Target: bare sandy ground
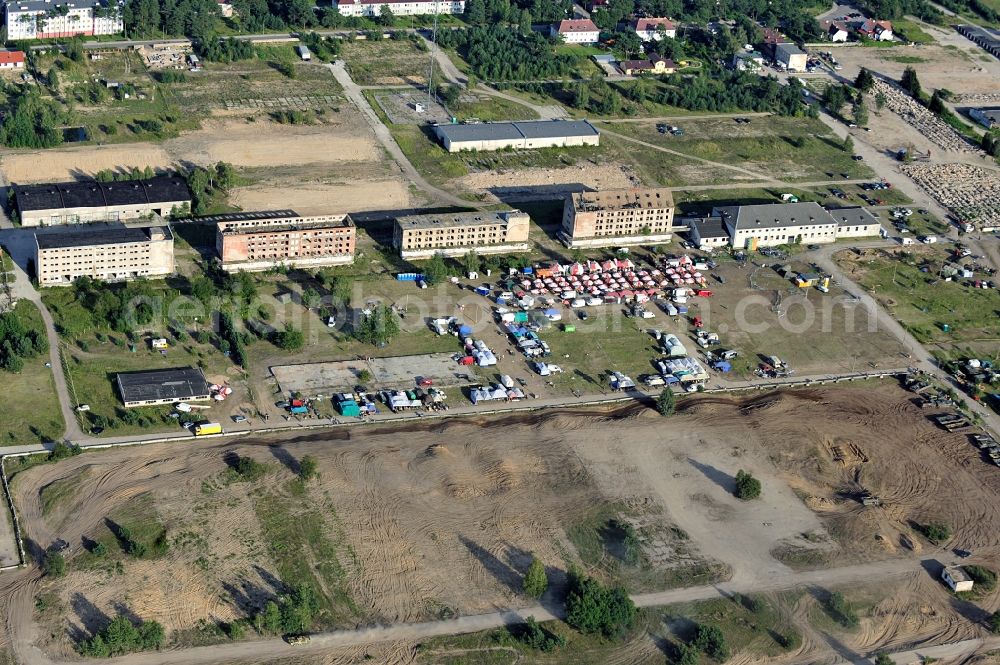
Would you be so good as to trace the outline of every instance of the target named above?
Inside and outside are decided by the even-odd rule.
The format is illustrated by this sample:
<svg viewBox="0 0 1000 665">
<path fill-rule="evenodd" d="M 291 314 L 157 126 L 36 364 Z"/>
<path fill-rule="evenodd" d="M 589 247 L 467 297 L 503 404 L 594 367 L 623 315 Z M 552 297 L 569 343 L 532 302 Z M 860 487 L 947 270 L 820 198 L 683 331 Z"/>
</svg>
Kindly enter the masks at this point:
<svg viewBox="0 0 1000 665">
<path fill-rule="evenodd" d="M 172 168 L 192 163 L 202 165 L 225 161 L 240 167 L 264 167 L 305 166 L 380 161 L 382 155 L 370 130 L 352 118 L 340 123 L 308 126 L 281 125 L 263 120 L 251 123 L 241 120 L 211 120 L 201 129 L 158 144 L 146 142 L 127 144 L 69 147 L 41 152 L 0 153 L 0 168 L 8 181 L 20 183 L 61 181 L 89 177 L 103 169 L 123 169 L 151 167 L 155 169 Z"/>
<path fill-rule="evenodd" d="M 247 210 L 291 208 L 304 215 L 327 213 L 331 210 L 356 211 L 403 209 L 410 207 L 414 200 L 406 183 L 398 180 L 374 181 L 328 185 L 322 184 L 295 186 L 257 186 L 236 189 L 231 196 L 231 203 Z"/>
<path fill-rule="evenodd" d="M 537 168 L 497 171 L 483 171 L 469 174 L 454 181 L 459 189 L 467 189 L 479 191 L 496 188 L 513 190 L 524 188 L 579 184 L 589 188 L 600 189 L 626 188 L 635 186 L 640 183 L 638 177 L 623 165 L 611 165 L 601 168 L 595 168 L 590 164 L 556 169 Z"/>
<path fill-rule="evenodd" d="M 338 542 L 345 584 L 364 621 L 413 621 L 438 616 L 443 609 L 469 615 L 528 602 L 519 593 L 519 579 L 533 552 L 557 570 L 580 559 L 569 531 L 595 506 L 622 506 L 640 519 L 685 530 L 692 552 L 728 565 L 741 582 L 763 582 L 800 564 L 781 553 L 789 548 L 819 554 L 825 566 L 898 556 L 935 556 L 910 525 L 934 520 L 950 525 L 955 535 L 946 546 L 974 550 L 978 561 L 995 564 L 998 557 L 1000 478 L 961 434 L 938 431 L 902 389 L 888 383 L 798 390 L 747 397 L 710 396 L 688 401 L 669 422 L 639 404 L 612 410 L 567 410 L 498 419 L 470 419 L 198 444 L 190 446 L 161 445 L 97 452 L 30 469 L 15 477 L 13 488 L 30 540 L 41 546 L 63 537 L 77 547 L 82 536 L 101 537 L 105 518 L 142 496 L 150 497 L 173 539 L 189 533 L 188 546 L 175 543 L 166 558 L 150 561 L 124 558 L 124 574 L 72 565 L 66 578 L 42 582 L 61 599 L 66 617 L 38 626 L 39 644 L 52 653 L 70 654 L 68 635 L 126 607 L 173 630 L 193 627 L 200 619 L 227 620 L 273 596 L 274 564 L 263 541 L 254 506 L 262 495 L 288 496 L 291 471 L 278 461 L 315 455 L 322 474 L 295 503 L 324 511 L 326 536 Z M 969 635 L 973 625 L 955 621 L 951 598 L 926 575 L 898 599 L 884 601 L 871 626 L 850 640 L 861 651 L 885 642 L 904 643 L 909 635 Z M 260 483 L 217 486 L 229 450 L 270 464 L 271 470 Z M 760 501 L 745 504 L 730 496 L 739 469 L 752 470 L 765 489 Z M 42 514 L 43 489 L 84 470 L 87 480 Z M 883 497 L 883 508 L 863 508 L 855 497 L 863 487 Z M 8 589 L 7 602 L 30 604 L 35 596 Z M 668 557 L 654 563 L 664 577 L 678 561 Z M 643 541 L 644 553 L 659 545 Z M 206 494 L 205 481 L 218 487 Z"/>
</svg>

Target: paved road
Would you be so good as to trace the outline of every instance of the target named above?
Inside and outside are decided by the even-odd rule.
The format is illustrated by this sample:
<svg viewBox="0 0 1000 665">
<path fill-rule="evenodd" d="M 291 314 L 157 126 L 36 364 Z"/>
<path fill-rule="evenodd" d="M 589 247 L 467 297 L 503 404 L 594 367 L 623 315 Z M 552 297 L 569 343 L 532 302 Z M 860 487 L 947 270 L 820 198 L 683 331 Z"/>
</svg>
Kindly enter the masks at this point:
<svg viewBox="0 0 1000 665">
<path fill-rule="evenodd" d="M 203 665 L 233 660 L 247 659 L 255 662 L 295 655 L 317 654 L 332 649 L 390 641 L 416 641 L 434 637 L 482 631 L 522 622 L 530 615 L 541 621 L 561 618 L 561 608 L 549 603 L 514 609 L 501 609 L 495 612 L 441 621 L 384 625 L 314 634 L 309 643 L 294 648 L 277 638 L 158 652 L 134 654 L 104 661 L 111 665 Z M 654 593 L 634 595 L 633 600 L 639 607 L 654 607 L 731 595 L 737 592 L 756 592 L 791 589 L 806 586 L 832 587 L 875 579 L 884 580 L 912 574 L 924 574 L 920 560 L 905 558 L 826 570 L 791 573 L 753 584 L 724 584 L 677 589 Z M 28 646 L 29 653 L 18 653 L 35 665 L 50 665 L 55 662 L 38 650 Z"/>
<path fill-rule="evenodd" d="M 387 128 L 372 108 L 363 94 L 361 89 L 351 78 L 346 70 L 344 61 L 339 60 L 327 66 L 344 90 L 347 97 L 360 111 L 371 127 L 380 143 L 390 154 L 410 180 L 436 202 L 465 207 L 476 207 L 477 203 L 462 199 L 430 184 L 417 170 L 404 154 Z"/>
</svg>

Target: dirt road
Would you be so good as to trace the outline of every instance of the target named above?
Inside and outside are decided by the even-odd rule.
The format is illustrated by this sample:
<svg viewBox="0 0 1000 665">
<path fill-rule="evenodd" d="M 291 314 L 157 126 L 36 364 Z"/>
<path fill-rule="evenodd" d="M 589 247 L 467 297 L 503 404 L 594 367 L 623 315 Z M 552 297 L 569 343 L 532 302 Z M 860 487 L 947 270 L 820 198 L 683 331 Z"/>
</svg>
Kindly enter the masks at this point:
<svg viewBox="0 0 1000 665">
<path fill-rule="evenodd" d="M 422 176 L 404 154 L 387 128 L 371 107 L 360 88 L 351 78 L 346 69 L 344 61 L 339 60 L 327 66 L 344 90 L 346 95 L 367 120 L 380 144 L 384 147 L 401 168 L 406 176 L 420 189 L 439 202 L 459 206 L 468 207 L 474 205 L 471 201 L 460 198 L 433 186 Z"/>
<path fill-rule="evenodd" d="M 523 622 L 529 615 L 540 621 L 561 618 L 562 613 L 557 607 L 537 605 L 442 621 L 376 626 L 355 630 L 335 631 L 313 635 L 310 643 L 292 648 L 281 639 L 258 640 L 179 650 L 134 654 L 104 661 L 111 665 L 205 665 L 232 660 L 246 660 L 254 662 L 297 655 L 317 654 L 337 648 L 391 641 L 417 641 L 433 637 L 475 632 Z M 732 595 L 738 592 L 756 592 L 788 589 L 810 585 L 833 586 L 861 582 L 872 579 L 882 580 L 912 574 L 920 574 L 920 562 L 913 560 L 895 560 L 885 562 L 820 571 L 789 574 L 763 584 L 702 586 L 633 596 L 634 602 L 641 607 L 652 607 Z M 51 665 L 62 661 L 51 660 L 36 649 L 28 648 L 26 652 L 18 651 L 24 665 Z"/>
</svg>

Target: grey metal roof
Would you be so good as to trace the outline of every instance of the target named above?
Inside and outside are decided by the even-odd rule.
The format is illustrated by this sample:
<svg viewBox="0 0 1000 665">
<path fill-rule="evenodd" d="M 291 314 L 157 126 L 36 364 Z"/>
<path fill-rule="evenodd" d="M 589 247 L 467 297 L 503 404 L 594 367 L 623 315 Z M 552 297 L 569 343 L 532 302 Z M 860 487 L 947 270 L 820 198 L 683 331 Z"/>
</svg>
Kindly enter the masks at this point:
<svg viewBox="0 0 1000 665">
<path fill-rule="evenodd" d="M 161 400 L 179 400 L 208 397 L 210 393 L 209 386 L 201 369 L 192 367 L 125 373 L 118 373 L 116 377 L 122 399 L 125 403 Z"/>
<path fill-rule="evenodd" d="M 857 207 L 852 207 L 832 209 L 828 211 L 840 226 L 858 226 L 876 224 L 880 222 L 865 208 L 859 206 Z"/>
<path fill-rule="evenodd" d="M 776 45 L 776 51 L 782 51 L 790 55 L 805 54 L 799 47 L 794 44 L 790 43 L 780 43 Z"/>
<path fill-rule="evenodd" d="M 397 224 L 402 229 L 425 229 L 490 225 L 506 225 L 513 218 L 524 216 L 527 213 L 514 209 L 500 211 L 478 211 L 454 213 L 412 215 L 397 217 Z"/>
<path fill-rule="evenodd" d="M 165 240 L 172 240 L 173 236 L 168 226 L 146 227 L 105 227 L 81 230 L 73 229 L 54 229 L 50 232 L 34 234 L 39 249 L 54 249 L 119 244 L 148 242 L 151 238 L 151 232 L 155 229 L 162 230 Z"/>
<path fill-rule="evenodd" d="M 548 138 L 599 135 L 599 131 L 586 120 L 550 120 L 548 121 L 532 121 L 502 122 L 456 125 L 438 125 L 436 128 L 439 135 L 447 138 L 452 142 L 507 140 L 538 138 Z"/>
<path fill-rule="evenodd" d="M 677 220 L 682 223 L 687 221 L 692 231 L 697 233 L 700 238 L 729 238 L 729 233 L 720 217 L 708 217 L 688 220 Z"/>
<path fill-rule="evenodd" d="M 525 138 L 545 138 L 579 136 L 594 136 L 599 134 L 598 130 L 585 120 L 556 120 L 554 121 L 540 121 L 518 122 L 513 123 Z"/>
<path fill-rule="evenodd" d="M 782 203 L 739 206 L 728 206 L 713 208 L 712 217 L 718 216 L 733 226 L 734 230 L 760 229 L 823 224 L 831 225 L 836 223 L 835 219 L 816 202 L 801 202 L 799 203 Z"/>
<path fill-rule="evenodd" d="M 292 219 L 302 217 L 296 211 L 289 209 L 283 209 L 281 210 L 249 211 L 229 213 L 223 213 L 214 215 L 202 216 L 191 218 L 193 221 L 209 223 L 244 221 L 269 220 Z"/>
</svg>

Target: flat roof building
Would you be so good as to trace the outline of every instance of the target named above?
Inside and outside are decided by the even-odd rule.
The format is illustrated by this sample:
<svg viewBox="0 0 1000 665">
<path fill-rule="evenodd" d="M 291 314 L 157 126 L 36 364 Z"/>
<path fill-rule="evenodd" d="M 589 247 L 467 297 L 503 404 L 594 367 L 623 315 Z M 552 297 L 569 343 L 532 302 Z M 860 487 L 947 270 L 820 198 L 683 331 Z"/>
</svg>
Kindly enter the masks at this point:
<svg viewBox="0 0 1000 665">
<path fill-rule="evenodd" d="M 586 120 L 541 120 L 536 121 L 501 122 L 466 124 L 441 124 L 435 126 L 435 133 L 445 149 L 449 152 L 459 152 L 465 150 L 493 151 L 510 148 L 519 149 L 532 149 L 552 147 L 591 146 L 599 145 L 599 131 Z"/>
<path fill-rule="evenodd" d="M 165 217 L 175 210 L 190 207 L 192 200 L 191 194 L 184 179 L 174 176 L 158 176 L 151 179 L 104 183 L 93 181 L 11 186 L 15 203 L 22 226 L 60 225 L 93 222 L 115 222 L 144 217 L 153 214 Z"/>
<path fill-rule="evenodd" d="M 11 0 L 5 4 L 5 23 L 8 40 L 24 40 L 73 37 L 78 35 L 89 36 L 107 35 L 122 32 L 124 28 L 120 4 L 114 0 L 73 0 L 69 2 L 53 2 L 49 0 Z"/>
<path fill-rule="evenodd" d="M 625 189 L 580 192 L 571 194 L 565 201 L 560 237 L 569 248 L 581 248 L 665 243 L 671 241 L 673 230 L 674 202 L 669 188 Z"/>
<path fill-rule="evenodd" d="M 302 216 L 292 210 L 279 210 L 244 213 L 233 213 L 202 218 L 196 221 L 214 223 L 216 227 L 216 248 L 225 271 L 259 271 L 281 266 L 305 268 L 349 264 L 353 262 L 356 242 L 356 227 L 347 214 L 320 216 Z"/>
<path fill-rule="evenodd" d="M 994 56 L 1000 59 L 1000 33 L 995 30 L 990 30 L 977 25 L 964 24 L 956 26 L 956 30 L 968 39 L 972 41 Z"/>
<path fill-rule="evenodd" d="M 790 71 L 805 71 L 807 67 L 807 54 L 794 44 L 788 43 L 780 43 L 775 45 L 775 61 Z"/>
<path fill-rule="evenodd" d="M 698 249 L 707 250 L 728 245 L 730 240 L 730 235 L 721 219 L 717 217 L 705 217 L 686 220 L 689 229 L 688 238 Z"/>
<path fill-rule="evenodd" d="M 357 16 L 378 17 L 382 6 L 387 5 L 394 16 L 416 15 L 451 14 L 455 15 L 465 13 L 465 0 L 406 0 L 385 2 L 381 0 L 333 0 L 332 4 L 342 16 Z"/>
<path fill-rule="evenodd" d="M 964 569 L 962 566 L 947 566 L 943 568 L 941 575 L 943 581 L 955 592 L 962 592 L 971 591 L 974 586 L 974 581 Z"/>
<path fill-rule="evenodd" d="M 403 259 L 426 259 L 438 254 L 446 256 L 460 256 L 473 249 L 480 254 L 522 252 L 529 250 L 529 232 L 530 218 L 527 213 L 514 209 L 497 212 L 475 212 L 415 215 L 396 218 L 393 242 Z"/>
<path fill-rule="evenodd" d="M 1000 128 L 1000 107 L 973 107 L 968 110 L 969 115 L 980 124 L 987 129 L 991 129 Z"/>
<path fill-rule="evenodd" d="M 131 227 L 119 227 L 64 229 L 35 233 L 36 250 L 35 263 L 37 280 L 41 287 L 69 285 L 80 276 L 105 281 L 124 281 L 137 278 L 164 276 L 174 273 L 173 237 L 169 226 Z"/>
<path fill-rule="evenodd" d="M 193 367 L 123 373 L 116 374 L 116 381 L 121 398 L 126 407 L 148 406 L 181 402 L 210 400 L 211 396 L 210 387 L 201 369 Z"/>
</svg>

